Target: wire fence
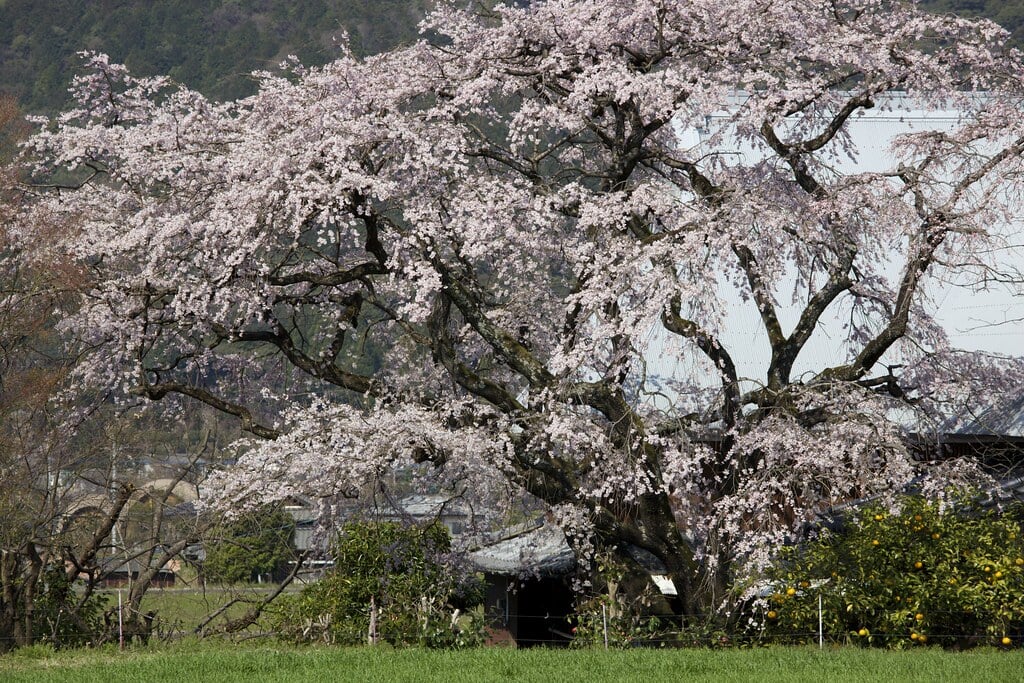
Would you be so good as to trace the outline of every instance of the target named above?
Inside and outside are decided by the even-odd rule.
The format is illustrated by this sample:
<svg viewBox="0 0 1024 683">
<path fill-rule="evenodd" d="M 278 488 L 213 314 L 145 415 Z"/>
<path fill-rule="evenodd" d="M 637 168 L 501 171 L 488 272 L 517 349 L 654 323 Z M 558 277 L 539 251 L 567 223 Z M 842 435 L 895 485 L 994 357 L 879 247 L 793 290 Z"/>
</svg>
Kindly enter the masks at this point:
<svg viewBox="0 0 1024 683">
<path fill-rule="evenodd" d="M 903 625 L 890 628 L 880 627 L 869 618 L 860 623 L 854 615 L 831 613 L 819 602 L 817 625 L 809 628 L 806 623 L 789 625 L 765 618 L 763 614 L 747 614 L 736 620 L 710 620 L 707 615 L 668 613 L 630 614 L 616 613 L 605 607 L 599 612 L 569 613 L 503 611 L 499 614 L 483 614 L 489 644 L 515 644 L 519 646 L 631 648 L 638 647 L 744 647 L 764 645 L 794 645 L 886 647 L 937 646 L 954 649 L 966 649 L 977 646 L 1016 648 L 1024 647 L 1024 620 L 1011 621 L 1005 630 L 994 629 L 997 615 L 931 610 L 927 619 L 907 611 Z M 122 601 L 115 611 L 107 610 L 106 629 L 94 634 L 99 642 L 118 642 L 122 648 L 154 641 L 167 643 L 195 637 L 224 637 L 234 641 L 261 639 L 295 641 L 290 635 L 267 627 L 261 620 L 243 631 L 229 632 L 219 628 L 200 629 L 193 623 L 142 610 L 133 611 Z M 32 642 L 59 647 L 70 643 L 62 642 L 57 623 L 42 624 Z M 0 651 L 24 639 L 8 634 L 0 634 Z M 461 628 L 460 622 L 452 619 L 452 629 Z"/>
</svg>

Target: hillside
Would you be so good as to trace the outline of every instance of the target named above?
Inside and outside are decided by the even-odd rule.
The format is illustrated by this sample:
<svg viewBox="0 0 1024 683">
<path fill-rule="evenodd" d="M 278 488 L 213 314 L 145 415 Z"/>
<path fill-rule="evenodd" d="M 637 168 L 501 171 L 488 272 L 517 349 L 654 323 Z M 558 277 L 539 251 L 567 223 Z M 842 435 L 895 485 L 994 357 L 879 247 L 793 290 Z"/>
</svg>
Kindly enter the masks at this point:
<svg viewBox="0 0 1024 683">
<path fill-rule="evenodd" d="M 231 99 L 251 93 L 253 85 L 248 73 L 256 69 L 274 68 L 286 55 L 297 54 L 307 65 L 328 62 L 336 53 L 335 39 L 347 31 L 356 54 L 373 54 L 416 37 L 416 23 L 430 0 L 177 0 L 146 2 L 139 0 L 0 0 L 0 93 L 12 94 L 27 112 L 49 112 L 60 108 L 66 100 L 66 87 L 77 64 L 76 52 L 85 49 L 105 52 L 141 75 L 166 74 L 217 99 Z M 921 4 L 936 11 L 952 11 L 972 16 L 989 16 L 1014 33 L 1018 43 L 1024 42 L 1024 4 L 1017 0 L 928 0 Z"/>
<path fill-rule="evenodd" d="M 336 55 L 335 39 L 347 31 L 357 54 L 372 54 L 413 38 L 426 0 L 303 0 L 299 2 L 280 0 L 164 0 L 154 3 L 133 0 L 0 0 L 0 92 L 15 96 L 25 111 L 52 111 L 61 107 L 66 99 L 66 87 L 78 62 L 75 53 L 81 50 L 103 51 L 141 75 L 167 74 L 217 99 L 235 98 L 252 92 L 251 70 L 274 68 L 286 55 L 297 54 L 307 64 L 322 64 Z"/>
<path fill-rule="evenodd" d="M 985 17 L 993 20 L 998 23 L 1011 33 L 1015 44 L 1019 46 L 1024 45 L 1024 3 L 1019 0 L 923 0 L 920 4 L 931 11 L 938 12 L 951 12 L 969 17 Z"/>
</svg>

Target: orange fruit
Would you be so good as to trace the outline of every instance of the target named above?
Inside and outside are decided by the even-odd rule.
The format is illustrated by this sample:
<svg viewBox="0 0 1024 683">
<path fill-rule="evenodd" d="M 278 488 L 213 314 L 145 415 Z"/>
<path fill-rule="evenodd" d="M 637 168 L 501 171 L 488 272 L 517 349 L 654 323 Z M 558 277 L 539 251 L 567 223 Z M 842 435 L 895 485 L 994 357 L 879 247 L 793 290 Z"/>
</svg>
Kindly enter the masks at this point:
<svg viewBox="0 0 1024 683">
<path fill-rule="evenodd" d="M 1007 646 L 1011 645 L 1012 644 L 1012 640 L 1009 636 L 1004 636 L 1001 640 L 1002 645 Z"/>
</svg>

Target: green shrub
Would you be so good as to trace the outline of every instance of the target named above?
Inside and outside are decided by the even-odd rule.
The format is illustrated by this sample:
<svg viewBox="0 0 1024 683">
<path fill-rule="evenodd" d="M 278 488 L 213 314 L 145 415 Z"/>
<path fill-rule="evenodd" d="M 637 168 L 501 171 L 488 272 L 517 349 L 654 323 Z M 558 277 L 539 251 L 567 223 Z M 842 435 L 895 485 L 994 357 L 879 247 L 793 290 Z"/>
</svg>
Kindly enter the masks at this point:
<svg viewBox="0 0 1024 683">
<path fill-rule="evenodd" d="M 322 580 L 303 589 L 300 594 L 282 599 L 274 609 L 274 627 L 283 638 L 297 642 L 319 641 L 351 645 L 369 642 L 371 615 L 375 614 L 376 632 L 380 641 L 398 645 L 416 645 L 428 647 L 460 647 L 480 644 L 483 639 L 483 619 L 478 612 L 465 610 L 481 603 L 483 596 L 482 584 L 476 576 L 461 569 L 451 560 L 449 535 L 442 525 L 407 526 L 392 522 L 345 524 L 334 548 L 334 567 Z"/>
<path fill-rule="evenodd" d="M 62 565 L 48 564 L 44 569 L 33 604 L 33 636 L 36 643 L 49 645 L 53 647 L 76 647 L 94 643 L 102 634 L 102 597 L 94 592 L 84 599 Z"/>
<path fill-rule="evenodd" d="M 640 644 L 651 646 L 677 642 L 679 637 L 679 623 L 672 619 L 662 620 L 655 612 L 667 613 L 654 607 L 662 598 L 654 589 L 647 574 L 631 576 L 626 566 L 610 552 L 597 557 L 594 578 L 597 591 L 579 596 L 573 618 L 573 646 L 586 648 L 606 643 L 610 647 L 633 647 Z"/>
<path fill-rule="evenodd" d="M 960 648 L 980 644 L 1007 646 L 1018 643 L 1024 632 L 1024 548 L 1020 536 L 1020 527 L 1013 515 L 943 510 L 936 503 L 908 497 L 897 515 L 879 507 L 864 507 L 841 531 L 823 533 L 818 539 L 784 551 L 776 568 L 769 574 L 774 593 L 766 598 L 754 620 L 773 641 L 806 642 L 817 639 L 819 594 L 822 600 L 824 633 L 828 639 L 895 648 L 933 644 Z"/>
</svg>

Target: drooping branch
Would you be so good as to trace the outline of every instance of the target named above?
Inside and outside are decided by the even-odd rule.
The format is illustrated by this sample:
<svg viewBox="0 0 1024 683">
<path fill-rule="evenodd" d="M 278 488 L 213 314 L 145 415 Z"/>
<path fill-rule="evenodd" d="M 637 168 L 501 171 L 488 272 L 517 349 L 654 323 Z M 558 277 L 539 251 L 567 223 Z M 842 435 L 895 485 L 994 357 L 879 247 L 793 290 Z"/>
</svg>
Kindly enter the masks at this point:
<svg viewBox="0 0 1024 683">
<path fill-rule="evenodd" d="M 181 382 L 169 382 L 165 381 L 153 384 L 146 382 L 138 390 L 141 394 L 152 400 L 160 400 L 170 393 L 175 393 L 190 397 L 197 400 L 226 414 L 232 415 L 240 419 L 242 429 L 264 439 L 274 440 L 281 435 L 280 431 L 262 424 L 256 420 L 251 411 L 242 405 L 224 399 L 205 389 Z"/>
</svg>

